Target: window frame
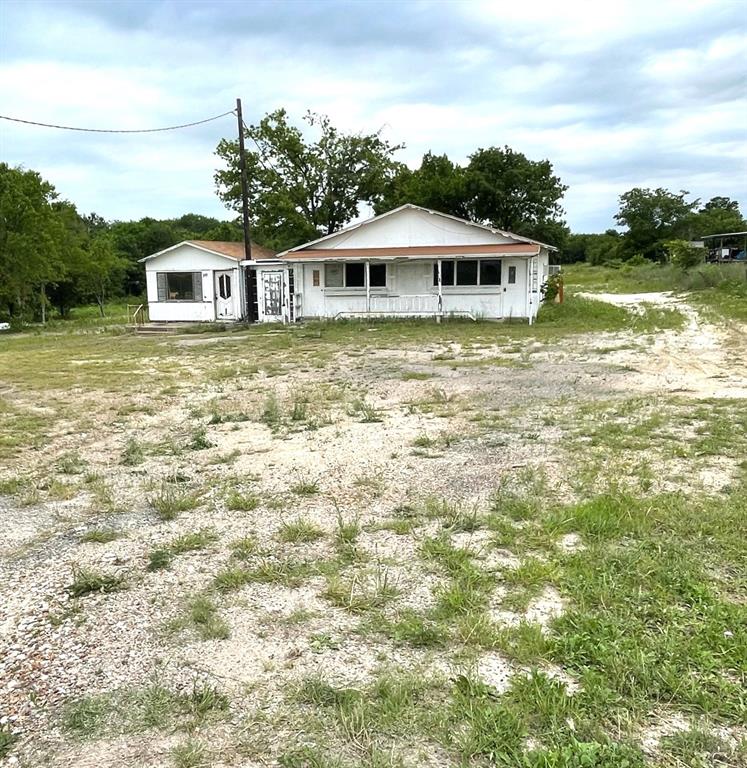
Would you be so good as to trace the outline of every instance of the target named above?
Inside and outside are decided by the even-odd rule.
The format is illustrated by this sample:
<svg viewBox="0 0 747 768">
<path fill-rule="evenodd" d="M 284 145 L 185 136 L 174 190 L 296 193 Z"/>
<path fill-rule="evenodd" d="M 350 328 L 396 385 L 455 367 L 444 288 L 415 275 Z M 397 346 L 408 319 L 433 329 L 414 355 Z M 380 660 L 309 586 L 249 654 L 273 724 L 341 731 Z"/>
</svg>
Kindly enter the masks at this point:
<svg viewBox="0 0 747 768">
<path fill-rule="evenodd" d="M 202 272 L 197 270 L 182 271 L 173 270 L 171 271 L 162 271 L 156 272 L 156 281 L 157 303 L 203 303 L 202 286 Z M 170 280 L 177 276 L 183 278 L 188 275 L 191 280 L 191 290 L 192 298 L 171 298 Z M 164 298 L 161 300 L 162 287 L 164 288 L 163 293 Z"/>
<path fill-rule="evenodd" d="M 379 262 L 369 263 L 369 270 L 366 270 L 366 262 L 352 261 L 326 261 L 324 264 L 324 289 L 335 291 L 346 290 L 344 291 L 362 292 L 367 290 L 366 278 L 368 271 L 369 290 L 386 290 L 389 286 L 389 274 L 387 262 Z M 363 285 L 348 285 L 348 266 L 361 266 L 363 269 Z M 342 278 L 342 285 L 329 285 L 327 281 L 327 271 L 328 267 L 341 268 Z M 371 273 L 373 267 L 384 268 L 384 285 L 376 285 L 370 284 Z"/>
<path fill-rule="evenodd" d="M 455 289 L 477 289 L 481 288 L 488 289 L 495 289 L 503 287 L 504 283 L 503 278 L 504 278 L 503 259 L 445 259 L 441 260 L 442 276 L 442 288 Z M 468 262 L 477 264 L 477 283 L 458 283 L 458 264 L 463 264 Z M 499 265 L 499 283 L 481 283 L 482 272 L 481 264 L 484 262 L 497 262 Z M 433 288 L 438 288 L 438 260 L 433 261 Z M 444 278 L 444 271 L 451 271 L 452 282 L 447 282 Z"/>
</svg>

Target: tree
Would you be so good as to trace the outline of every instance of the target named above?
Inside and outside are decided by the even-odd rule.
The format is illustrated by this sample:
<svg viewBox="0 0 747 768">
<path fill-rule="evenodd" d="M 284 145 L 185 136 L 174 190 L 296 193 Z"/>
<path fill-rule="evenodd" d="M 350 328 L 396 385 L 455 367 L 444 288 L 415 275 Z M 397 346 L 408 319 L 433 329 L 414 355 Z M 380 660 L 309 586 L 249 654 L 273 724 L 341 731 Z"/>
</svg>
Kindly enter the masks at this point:
<svg viewBox="0 0 747 768">
<path fill-rule="evenodd" d="M 333 126 L 328 117 L 308 112 L 303 120 L 319 135 L 315 141 L 307 141 L 300 129 L 290 124 L 285 109 L 280 109 L 266 115 L 258 124 L 247 128 L 245 134 L 249 147 L 246 154 L 250 206 L 254 236 L 265 246 L 282 249 L 334 232 L 358 215 L 360 203 L 376 204 L 383 194 L 387 180 L 394 172 L 393 154 L 400 146 L 391 144 L 379 134 L 343 134 Z M 219 196 L 226 205 L 239 212 L 241 206 L 238 141 L 223 139 L 215 151 L 228 167 L 215 173 L 215 180 Z"/>
<path fill-rule="evenodd" d="M 34 171 L 11 167 L 5 163 L 0 163 L 0 305 L 8 317 L 24 318 L 33 313 L 33 307 L 40 307 L 42 316 L 46 306 L 46 287 L 61 276 L 65 268 L 60 259 L 67 245 L 67 231 L 64 219 L 65 214 L 55 207 L 57 194 L 53 186 Z"/>
<path fill-rule="evenodd" d="M 704 248 L 698 248 L 692 245 L 688 241 L 680 239 L 667 241 L 665 245 L 670 261 L 677 266 L 684 270 L 689 269 L 703 262 L 705 253 Z"/>
<path fill-rule="evenodd" d="M 563 210 L 560 202 L 567 188 L 553 172 L 553 166 L 548 160 L 534 161 L 506 146 L 502 148 L 479 149 L 471 155 L 466 171 L 467 209 L 472 219 L 489 224 L 494 227 L 555 244 L 566 237 L 568 231 L 562 219 Z"/>
<path fill-rule="evenodd" d="M 435 155 L 428 151 L 423 157 L 420 167 L 413 171 L 403 164 L 398 165 L 393 176 L 386 184 L 381 198 L 375 206 L 375 213 L 380 214 L 407 203 L 414 204 L 463 218 L 468 218 L 465 169 L 449 160 L 447 155 Z"/>
<path fill-rule="evenodd" d="M 665 242 L 679 237 L 685 233 L 690 216 L 699 203 L 698 199 L 689 203 L 685 198 L 689 193 L 683 190 L 676 194 L 661 188 L 653 189 L 635 188 L 621 195 L 619 212 L 615 216 L 616 222 L 628 228 L 623 237 L 623 251 L 628 255 L 640 254 L 647 258 L 655 260 L 664 260 L 666 251 Z"/>
<path fill-rule="evenodd" d="M 700 210 L 689 217 L 687 229 L 689 238 L 695 240 L 707 235 L 747 231 L 747 224 L 739 209 L 738 202 L 727 197 L 717 196 L 708 201 Z"/>
</svg>

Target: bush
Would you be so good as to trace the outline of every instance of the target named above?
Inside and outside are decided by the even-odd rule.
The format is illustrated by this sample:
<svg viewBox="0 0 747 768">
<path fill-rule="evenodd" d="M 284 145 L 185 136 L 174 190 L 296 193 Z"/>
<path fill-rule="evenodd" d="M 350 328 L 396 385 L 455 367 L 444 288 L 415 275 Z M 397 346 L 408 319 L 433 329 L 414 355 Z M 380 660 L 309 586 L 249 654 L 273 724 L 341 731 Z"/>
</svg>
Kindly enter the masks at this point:
<svg viewBox="0 0 747 768">
<path fill-rule="evenodd" d="M 690 269 L 702 263 L 704 259 L 705 250 L 701 248 L 697 248 L 691 245 L 688 241 L 682 240 L 672 240 L 665 243 L 665 247 L 670 260 L 674 264 L 684 270 Z"/>
</svg>

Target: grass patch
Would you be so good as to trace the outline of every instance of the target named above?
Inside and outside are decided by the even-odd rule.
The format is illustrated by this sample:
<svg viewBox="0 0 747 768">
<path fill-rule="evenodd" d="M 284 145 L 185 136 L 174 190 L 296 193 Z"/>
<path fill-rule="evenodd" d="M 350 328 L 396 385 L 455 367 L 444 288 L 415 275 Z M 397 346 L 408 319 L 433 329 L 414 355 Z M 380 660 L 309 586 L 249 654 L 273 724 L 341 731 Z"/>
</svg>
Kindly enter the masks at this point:
<svg viewBox="0 0 747 768">
<path fill-rule="evenodd" d="M 182 512 L 193 510 L 198 506 L 199 500 L 196 494 L 190 491 L 179 483 L 164 482 L 158 492 L 150 496 L 148 500 L 149 504 L 163 521 L 172 521 Z"/>
<path fill-rule="evenodd" d="M 68 587 L 68 593 L 73 597 L 80 597 L 94 593 L 110 593 L 124 589 L 126 584 L 122 576 L 111 574 L 101 573 L 88 568 L 74 567 L 72 573 L 73 578 L 71 583 Z"/>
<path fill-rule="evenodd" d="M 102 528 L 100 529 L 91 529 L 81 536 L 80 542 L 85 543 L 107 543 L 115 540 L 121 537 L 122 534 L 117 530 L 109 528 Z"/>
<path fill-rule="evenodd" d="M 278 539 L 285 543 L 306 543 L 316 541 L 324 537 L 324 531 L 314 524 L 309 521 L 300 518 L 293 521 L 283 522 L 278 533 Z"/>
<path fill-rule="evenodd" d="M 213 687 L 196 681 L 189 692 L 175 692 L 155 680 L 143 689 L 120 689 L 110 693 L 87 696 L 68 702 L 62 712 L 61 725 L 64 732 L 76 738 L 84 740 L 170 727 L 190 729 L 207 720 L 226 717 L 230 703 L 226 696 Z"/>
</svg>

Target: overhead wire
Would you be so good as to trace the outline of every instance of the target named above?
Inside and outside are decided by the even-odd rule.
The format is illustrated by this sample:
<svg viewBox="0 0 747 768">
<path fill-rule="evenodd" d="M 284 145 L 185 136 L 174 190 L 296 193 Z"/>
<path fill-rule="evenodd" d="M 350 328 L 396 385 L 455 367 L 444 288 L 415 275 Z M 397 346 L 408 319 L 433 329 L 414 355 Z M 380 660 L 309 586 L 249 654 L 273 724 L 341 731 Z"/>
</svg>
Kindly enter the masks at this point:
<svg viewBox="0 0 747 768">
<path fill-rule="evenodd" d="M 2 115 L 0 115 L 0 119 L 18 123 L 26 124 L 41 127 L 72 131 L 92 133 L 135 134 L 160 132 L 169 131 L 192 127 L 214 121 L 229 115 L 236 114 L 236 110 L 230 110 L 219 115 L 200 120 L 178 125 L 157 128 L 137 129 L 110 129 L 77 127 L 46 123 Z"/>
</svg>

